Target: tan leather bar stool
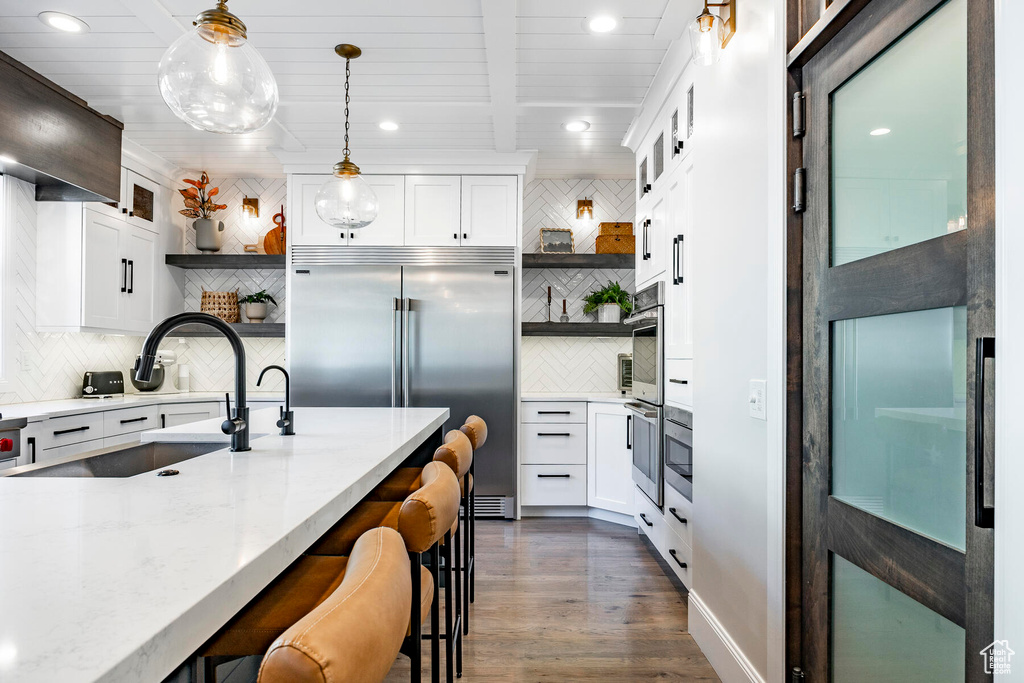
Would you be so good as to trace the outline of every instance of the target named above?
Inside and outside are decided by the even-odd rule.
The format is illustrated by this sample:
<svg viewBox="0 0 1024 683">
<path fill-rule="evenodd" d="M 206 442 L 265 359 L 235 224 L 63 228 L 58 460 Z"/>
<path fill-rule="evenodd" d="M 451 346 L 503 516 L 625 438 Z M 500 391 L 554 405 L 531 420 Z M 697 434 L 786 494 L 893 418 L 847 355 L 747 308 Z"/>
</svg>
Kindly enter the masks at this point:
<svg viewBox="0 0 1024 683">
<path fill-rule="evenodd" d="M 271 644 L 261 663 L 257 683 L 321 683 L 325 681 L 343 681 L 347 683 L 379 683 L 385 679 L 406 636 L 408 615 L 413 601 L 409 571 L 409 561 L 403 537 L 394 529 L 378 528 L 364 533 L 352 548 L 341 583 L 325 600 L 291 626 Z"/>
<path fill-rule="evenodd" d="M 374 627 L 385 629 L 378 634 L 384 646 L 380 656 L 388 660 L 380 679 L 386 674 L 409 630 L 408 616 L 411 602 L 420 605 L 423 599 L 429 601 L 432 595 L 431 575 L 424 573 L 421 577 L 420 599 L 412 600 L 412 584 L 409 580 L 409 560 L 402 537 L 391 528 L 382 534 L 370 529 L 351 547 L 351 555 L 330 557 L 301 557 L 236 615 L 201 648 L 197 664 L 203 668 L 205 683 L 216 683 L 216 666 L 222 662 L 243 657 L 268 653 L 275 641 L 317 608 L 328 603 L 335 605 L 347 594 L 354 594 L 362 582 L 369 582 L 371 586 L 385 586 L 388 591 L 379 594 L 369 589 L 360 593 L 354 604 L 374 603 Z M 396 623 L 398 630 L 397 644 L 392 653 L 392 638 L 383 636 Z M 400 579 L 395 587 L 389 577 L 396 572 Z M 331 666 L 343 666 L 344 662 L 331 657 Z M 328 661 L 318 655 L 314 659 L 318 662 Z"/>
<path fill-rule="evenodd" d="M 472 490 L 473 447 L 470 439 L 463 431 L 451 430 L 445 435 L 443 445 L 436 450 L 433 457 L 434 462 L 442 462 L 448 465 L 459 479 L 462 511 L 465 515 L 471 508 L 469 495 Z M 469 634 L 469 618 L 468 607 L 470 595 L 468 588 L 468 576 L 464 579 L 463 555 L 468 559 L 470 547 L 467 521 L 454 537 L 455 599 L 456 622 L 461 625 L 461 634 Z M 369 494 L 367 498 L 379 501 L 390 500 L 401 500 L 420 485 L 421 468 L 408 467 L 400 468 Z M 462 676 L 463 645 L 460 638 L 455 638 L 456 674 L 458 678 Z M 474 434 L 479 434 L 481 427 L 474 423 Z M 483 425 L 483 439 L 486 440 L 486 426 Z"/>
<path fill-rule="evenodd" d="M 459 430 L 469 438 L 473 451 L 473 456 L 466 480 L 468 490 L 465 499 L 468 504 L 465 521 L 467 529 L 464 534 L 466 563 L 465 572 L 465 593 L 464 600 L 467 605 L 475 601 L 475 498 L 474 481 L 476 453 L 486 442 L 488 433 L 486 422 L 478 416 L 470 415 Z M 468 634 L 468 619 L 465 625 L 465 633 Z"/>
<path fill-rule="evenodd" d="M 419 486 L 400 502 L 366 500 L 359 504 L 306 552 L 310 556 L 340 556 L 349 553 L 353 543 L 366 529 L 381 526 L 396 528 L 404 538 L 414 572 L 422 570 L 421 553 L 430 553 L 430 573 L 433 597 L 430 603 L 431 679 L 436 683 L 440 681 L 440 641 L 442 637 L 440 625 L 438 570 L 443 547 L 445 562 L 445 605 L 453 605 L 451 565 L 452 534 L 457 528 L 460 497 L 458 481 L 452 470 L 442 462 L 430 462 L 420 471 Z M 412 681 L 419 681 L 421 677 L 420 651 L 422 611 L 420 605 L 412 604 L 410 636 L 403 650 L 412 660 Z M 453 615 L 450 607 L 446 612 L 446 652 L 448 681 L 453 681 L 453 647 L 459 639 L 453 636 Z"/>
</svg>

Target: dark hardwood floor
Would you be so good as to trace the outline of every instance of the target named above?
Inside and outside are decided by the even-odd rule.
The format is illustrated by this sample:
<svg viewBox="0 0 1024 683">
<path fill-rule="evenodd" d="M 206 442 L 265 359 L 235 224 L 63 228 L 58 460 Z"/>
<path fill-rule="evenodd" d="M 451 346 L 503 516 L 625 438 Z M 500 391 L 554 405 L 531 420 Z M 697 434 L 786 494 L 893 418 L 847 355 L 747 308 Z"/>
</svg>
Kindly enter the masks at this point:
<svg viewBox="0 0 1024 683">
<path fill-rule="evenodd" d="M 570 682 L 720 681 L 687 631 L 687 606 L 684 589 L 661 568 L 653 551 L 639 538 L 635 529 L 590 519 L 545 518 L 514 522 L 480 521 L 477 528 L 477 593 L 471 616 L 471 632 L 465 641 L 464 681 L 494 683 Z M 254 681 L 260 658 L 224 666 L 218 677 L 222 683 L 243 683 Z M 388 683 L 407 683 L 410 660 L 400 655 L 387 679 Z M 429 681 L 429 646 L 424 642 L 423 664 L 425 681 Z"/>
</svg>

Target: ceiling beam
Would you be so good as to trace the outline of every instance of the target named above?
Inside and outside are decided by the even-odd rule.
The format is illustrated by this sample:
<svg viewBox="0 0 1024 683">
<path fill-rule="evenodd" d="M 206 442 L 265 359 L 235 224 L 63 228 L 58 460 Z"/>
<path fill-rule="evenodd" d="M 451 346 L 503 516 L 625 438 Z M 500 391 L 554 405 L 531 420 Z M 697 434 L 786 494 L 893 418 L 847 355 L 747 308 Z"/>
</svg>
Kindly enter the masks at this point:
<svg viewBox="0 0 1024 683">
<path fill-rule="evenodd" d="M 159 0 L 121 0 L 121 4 L 164 42 L 169 45 L 191 28 L 182 25 Z M 267 129 L 272 135 L 277 146 L 290 152 L 303 152 L 305 148 L 294 135 L 283 126 L 275 117 L 268 125 Z"/>
<path fill-rule="evenodd" d="M 516 0 L 485 0 L 482 4 L 484 39 L 488 69 L 495 148 L 496 152 L 512 152 L 516 150 L 516 55 L 517 21 Z"/>
</svg>

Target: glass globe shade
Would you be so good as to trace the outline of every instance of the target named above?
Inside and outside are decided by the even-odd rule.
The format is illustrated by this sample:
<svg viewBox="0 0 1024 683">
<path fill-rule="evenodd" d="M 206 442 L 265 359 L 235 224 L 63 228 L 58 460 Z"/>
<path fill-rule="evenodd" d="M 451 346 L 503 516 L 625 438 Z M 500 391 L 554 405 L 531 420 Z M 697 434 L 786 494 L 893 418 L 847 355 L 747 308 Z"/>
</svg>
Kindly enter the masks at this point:
<svg viewBox="0 0 1024 683">
<path fill-rule="evenodd" d="M 340 174 L 333 177 L 321 186 L 315 197 L 315 205 L 318 216 L 325 222 L 337 228 L 346 229 L 360 229 L 372 223 L 377 217 L 379 209 L 379 201 L 373 189 L 360 174 Z"/>
<path fill-rule="evenodd" d="M 722 49 L 723 23 L 719 17 L 710 13 L 706 10 L 690 24 L 689 30 L 692 52 L 692 58 L 695 64 L 702 66 L 707 66 L 717 63 L 720 58 Z"/>
<path fill-rule="evenodd" d="M 176 116 L 198 129 L 218 133 L 240 134 L 255 131 L 265 126 L 274 117 L 279 101 L 277 84 L 268 65 L 256 49 L 239 33 L 211 24 L 203 24 L 176 40 L 163 55 L 158 70 L 158 84 L 163 99 Z"/>
</svg>

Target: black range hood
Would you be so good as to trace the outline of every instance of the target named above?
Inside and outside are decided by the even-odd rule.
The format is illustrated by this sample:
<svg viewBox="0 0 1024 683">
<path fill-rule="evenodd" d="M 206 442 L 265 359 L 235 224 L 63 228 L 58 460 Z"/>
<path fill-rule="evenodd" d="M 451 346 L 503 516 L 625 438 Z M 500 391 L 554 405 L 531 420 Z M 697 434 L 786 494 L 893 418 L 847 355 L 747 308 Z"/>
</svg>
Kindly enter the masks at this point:
<svg viewBox="0 0 1024 683">
<path fill-rule="evenodd" d="M 120 201 L 121 149 L 122 123 L 87 107 L 88 103 L 0 51 L 0 158 L 1 172 L 36 184 L 36 201 Z"/>
</svg>

